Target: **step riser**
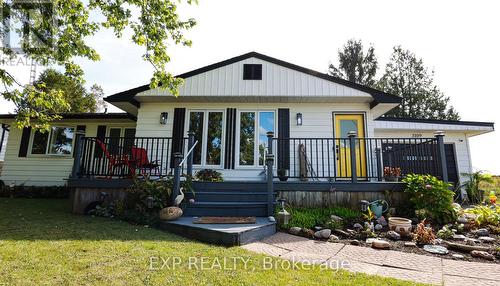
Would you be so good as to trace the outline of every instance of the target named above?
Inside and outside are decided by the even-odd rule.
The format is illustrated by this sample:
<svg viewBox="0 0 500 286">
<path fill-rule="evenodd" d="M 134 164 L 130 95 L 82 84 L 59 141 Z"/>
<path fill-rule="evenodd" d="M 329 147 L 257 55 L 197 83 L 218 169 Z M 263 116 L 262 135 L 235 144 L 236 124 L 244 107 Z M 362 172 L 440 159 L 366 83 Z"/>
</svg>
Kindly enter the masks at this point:
<svg viewBox="0 0 500 286">
<path fill-rule="evenodd" d="M 211 183 L 197 182 L 193 182 L 193 188 L 197 191 L 219 191 L 223 190 L 236 191 L 242 191 L 263 192 L 267 192 L 266 185 L 261 183 L 241 182 L 231 182 Z"/>
<path fill-rule="evenodd" d="M 187 216 L 267 216 L 267 208 L 263 207 L 247 208 L 222 208 L 200 207 L 189 207 L 184 210 L 184 215 Z"/>
<path fill-rule="evenodd" d="M 267 195 L 259 194 L 216 194 L 196 193 L 194 196 L 190 195 L 186 196 L 187 200 L 192 198 L 198 202 L 267 202 Z"/>
</svg>

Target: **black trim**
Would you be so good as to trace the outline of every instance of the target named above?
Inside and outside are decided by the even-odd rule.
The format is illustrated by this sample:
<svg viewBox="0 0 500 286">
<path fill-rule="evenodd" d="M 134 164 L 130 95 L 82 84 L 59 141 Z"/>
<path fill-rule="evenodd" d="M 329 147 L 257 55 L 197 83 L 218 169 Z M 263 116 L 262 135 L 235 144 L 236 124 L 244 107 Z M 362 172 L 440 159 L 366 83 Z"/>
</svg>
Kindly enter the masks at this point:
<svg viewBox="0 0 500 286">
<path fill-rule="evenodd" d="M 18 156 L 19 157 L 26 157 L 27 155 L 29 144 L 30 137 L 31 133 L 31 127 L 26 127 L 24 128 L 23 128 L 20 145 Z"/>
<path fill-rule="evenodd" d="M 128 113 L 61 113 L 63 114 L 59 114 L 62 118 L 63 119 L 129 119 L 135 121 L 138 119 L 134 116 Z M 15 119 L 15 118 L 17 114 L 0 114 L 0 119 Z"/>
<path fill-rule="evenodd" d="M 235 169 L 235 161 L 236 139 L 236 108 L 227 108 L 226 113 L 226 123 L 225 146 L 225 150 L 224 169 Z"/>
<path fill-rule="evenodd" d="M 78 145 L 80 141 L 80 138 L 85 136 L 86 129 L 86 125 L 77 125 L 76 129 L 74 145 L 73 158 L 75 158 L 76 154 L 76 148 L 78 148 Z"/>
<path fill-rule="evenodd" d="M 96 138 L 101 140 L 101 142 L 106 143 L 105 140 L 106 135 L 107 127 L 106 125 L 98 125 L 97 129 Z M 103 151 L 101 147 L 97 144 L 95 144 L 94 155 L 95 158 L 99 158 L 102 157 L 103 153 Z"/>
<path fill-rule="evenodd" d="M 184 134 L 184 130 L 186 110 L 185 108 L 175 108 L 174 111 L 173 127 L 172 134 L 172 140 L 171 157 L 170 167 L 174 169 L 174 153 L 183 153 Z"/>
<path fill-rule="evenodd" d="M 285 140 L 279 140 L 278 142 L 277 151 L 278 169 L 283 169 L 290 170 L 290 144 Z M 278 109 L 278 138 L 290 138 L 290 113 L 289 109 Z"/>
<path fill-rule="evenodd" d="M 403 118 L 381 117 L 378 118 L 374 120 L 380 121 L 384 121 L 405 122 L 421 123 L 438 124 L 460 125 L 475 126 L 494 127 L 494 123 L 492 122 L 487 122 L 465 121 L 444 120 L 432 119 L 423 119 Z"/>
<path fill-rule="evenodd" d="M 401 97 L 393 95 L 362 85 L 339 78 L 326 74 L 322 73 L 278 59 L 255 52 L 251 52 L 219 62 L 188 72 L 175 76 L 184 79 L 209 71 L 231 64 L 250 58 L 256 58 L 294 70 L 300 72 L 304 73 L 329 81 L 353 88 L 370 94 L 373 98 L 375 103 L 370 105 L 373 107 L 379 103 L 401 103 L 402 99 Z M 108 102 L 127 102 L 133 100 L 136 94 L 145 91 L 149 89 L 149 84 L 147 84 L 115 94 L 109 96 L 104 99 Z"/>
</svg>

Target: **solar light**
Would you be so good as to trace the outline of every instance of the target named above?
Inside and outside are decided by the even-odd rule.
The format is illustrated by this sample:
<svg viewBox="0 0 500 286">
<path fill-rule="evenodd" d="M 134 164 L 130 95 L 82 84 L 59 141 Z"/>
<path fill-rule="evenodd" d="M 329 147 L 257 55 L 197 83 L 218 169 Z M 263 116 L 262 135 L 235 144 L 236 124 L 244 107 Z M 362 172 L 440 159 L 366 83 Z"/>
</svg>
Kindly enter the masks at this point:
<svg viewBox="0 0 500 286">
<path fill-rule="evenodd" d="M 152 209 L 153 207 L 154 202 L 154 198 L 152 196 L 148 196 L 146 200 L 146 204 L 148 209 Z"/>
</svg>

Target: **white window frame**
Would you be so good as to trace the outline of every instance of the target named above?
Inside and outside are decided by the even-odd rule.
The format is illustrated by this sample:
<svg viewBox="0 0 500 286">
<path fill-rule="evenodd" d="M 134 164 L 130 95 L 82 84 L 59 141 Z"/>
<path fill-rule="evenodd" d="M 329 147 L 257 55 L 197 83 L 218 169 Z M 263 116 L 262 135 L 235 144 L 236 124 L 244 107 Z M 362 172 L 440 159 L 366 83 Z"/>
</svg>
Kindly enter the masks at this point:
<svg viewBox="0 0 500 286">
<path fill-rule="evenodd" d="M 185 122 L 186 137 L 189 130 L 190 122 L 190 114 L 193 112 L 203 112 L 203 129 L 202 138 L 203 138 L 201 150 L 201 164 L 193 164 L 193 166 L 200 168 L 223 169 L 224 167 L 225 142 L 226 126 L 226 114 L 225 110 L 221 109 L 189 109 L 186 113 L 187 118 Z M 207 147 L 208 125 L 208 117 L 210 112 L 222 112 L 222 123 L 221 146 L 221 156 L 219 165 L 209 165 L 206 163 Z M 186 152 L 190 151 L 185 146 Z"/>
<path fill-rule="evenodd" d="M 277 109 L 242 109 L 237 111 L 236 121 L 236 125 L 235 160 L 235 167 L 241 169 L 261 169 L 266 165 L 259 165 L 259 135 L 260 117 L 260 113 L 267 112 L 274 112 L 274 131 L 275 137 L 278 133 L 277 115 Z M 255 144 L 254 149 L 254 165 L 240 165 L 240 145 L 241 113 L 245 112 L 252 112 L 256 113 L 254 140 Z M 276 146 L 276 142 L 273 142 L 273 153 L 277 153 Z M 276 159 L 274 162 L 274 166 L 276 166 Z"/>
<path fill-rule="evenodd" d="M 32 130 L 30 137 L 29 152 L 30 156 L 36 157 L 37 156 L 45 156 L 66 157 L 72 157 L 73 155 L 74 150 L 75 146 L 76 130 L 76 126 L 66 125 L 57 125 L 53 126 L 50 126 L 50 130 L 47 138 L 47 142 L 44 154 L 33 154 L 32 151 L 36 130 Z M 68 154 L 55 154 L 49 153 L 50 147 L 50 143 L 52 135 L 52 128 L 72 128 L 73 130 L 73 136 L 71 146 L 71 152 Z"/>
</svg>

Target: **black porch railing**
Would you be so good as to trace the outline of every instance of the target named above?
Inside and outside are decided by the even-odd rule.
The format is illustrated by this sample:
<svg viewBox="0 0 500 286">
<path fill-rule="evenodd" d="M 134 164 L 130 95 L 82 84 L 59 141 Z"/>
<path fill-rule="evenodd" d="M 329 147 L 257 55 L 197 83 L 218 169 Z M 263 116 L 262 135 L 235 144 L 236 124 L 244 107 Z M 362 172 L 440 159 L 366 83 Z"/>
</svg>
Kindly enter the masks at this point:
<svg viewBox="0 0 500 286">
<path fill-rule="evenodd" d="M 81 137 L 79 140 L 75 159 L 76 170 L 74 170 L 74 176 L 81 177 L 122 178 L 132 177 L 136 175 L 161 176 L 172 175 L 174 167 L 173 156 L 174 152 L 183 153 L 187 147 L 188 138 L 184 138 L 177 140 L 167 137 L 137 137 L 133 138 L 125 137 Z"/>
<path fill-rule="evenodd" d="M 447 177 L 443 172 L 439 154 L 439 137 L 433 138 L 357 138 L 353 136 L 349 138 L 273 138 L 278 148 L 277 157 L 278 169 L 282 168 L 287 171 L 281 170 L 274 175 L 285 172 L 289 178 L 298 178 L 302 180 L 316 180 L 323 179 L 340 180 L 370 180 L 374 179 L 381 180 L 384 176 L 384 170 L 391 171 L 399 170 L 402 176 L 412 173 L 434 175 L 442 178 Z"/>
</svg>

